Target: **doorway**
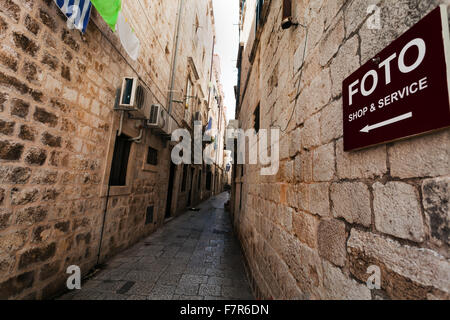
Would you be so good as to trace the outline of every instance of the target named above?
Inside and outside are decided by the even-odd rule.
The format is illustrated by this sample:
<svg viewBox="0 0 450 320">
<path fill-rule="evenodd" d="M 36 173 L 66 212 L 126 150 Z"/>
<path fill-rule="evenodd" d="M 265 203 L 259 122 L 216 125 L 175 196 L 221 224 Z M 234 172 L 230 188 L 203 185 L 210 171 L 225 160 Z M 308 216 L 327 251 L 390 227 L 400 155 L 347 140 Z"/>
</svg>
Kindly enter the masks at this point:
<svg viewBox="0 0 450 320">
<path fill-rule="evenodd" d="M 175 164 L 171 161 L 170 169 L 169 182 L 168 190 L 167 194 L 166 211 L 165 215 L 165 219 L 167 219 L 171 217 L 171 213 L 172 201 L 173 191 L 174 183 L 176 168 Z"/>
<path fill-rule="evenodd" d="M 191 207 L 193 203 L 192 199 L 193 197 L 194 181 L 194 177 L 195 169 L 193 168 L 191 168 L 191 172 L 190 176 L 191 180 L 191 184 L 189 192 L 188 201 L 188 207 Z"/>
</svg>

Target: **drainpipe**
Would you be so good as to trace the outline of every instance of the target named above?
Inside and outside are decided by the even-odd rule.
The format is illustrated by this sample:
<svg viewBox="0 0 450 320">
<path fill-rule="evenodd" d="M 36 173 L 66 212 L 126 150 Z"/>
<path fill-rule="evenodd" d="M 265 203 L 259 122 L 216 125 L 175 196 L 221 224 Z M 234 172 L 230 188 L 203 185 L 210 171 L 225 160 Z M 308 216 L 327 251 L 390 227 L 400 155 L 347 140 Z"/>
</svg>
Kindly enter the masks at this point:
<svg viewBox="0 0 450 320">
<path fill-rule="evenodd" d="M 177 25 L 175 33 L 175 38 L 174 51 L 172 65 L 171 76 L 171 80 L 169 91 L 169 105 L 168 109 L 169 115 L 170 117 L 172 115 L 173 97 L 175 78 L 176 67 L 178 54 L 179 40 L 180 29 L 181 23 L 181 15 L 184 2 L 184 0 L 179 0 L 178 9 L 177 21 Z"/>
</svg>

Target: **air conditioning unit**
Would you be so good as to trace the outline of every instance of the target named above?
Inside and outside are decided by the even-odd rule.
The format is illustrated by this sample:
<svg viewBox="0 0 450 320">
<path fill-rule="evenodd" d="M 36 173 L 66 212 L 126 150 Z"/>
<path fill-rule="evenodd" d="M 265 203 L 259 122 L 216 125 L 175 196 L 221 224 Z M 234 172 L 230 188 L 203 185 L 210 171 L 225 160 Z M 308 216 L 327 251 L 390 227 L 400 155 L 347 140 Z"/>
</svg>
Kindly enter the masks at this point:
<svg viewBox="0 0 450 320">
<path fill-rule="evenodd" d="M 151 92 L 140 82 L 138 78 L 130 77 L 125 77 L 123 79 L 119 103 L 118 104 L 118 109 L 128 111 L 131 113 L 133 118 L 144 119 L 148 119 L 150 114 L 151 102 Z"/>
<path fill-rule="evenodd" d="M 158 105 L 152 105 L 150 109 L 150 116 L 146 123 L 147 127 L 153 129 L 158 133 L 165 135 L 171 135 L 176 128 L 176 124 L 173 119 L 162 106 Z"/>
<path fill-rule="evenodd" d="M 201 112 L 196 112 L 194 115 L 194 121 L 198 121 L 202 122 L 203 121 L 203 117 Z"/>
</svg>

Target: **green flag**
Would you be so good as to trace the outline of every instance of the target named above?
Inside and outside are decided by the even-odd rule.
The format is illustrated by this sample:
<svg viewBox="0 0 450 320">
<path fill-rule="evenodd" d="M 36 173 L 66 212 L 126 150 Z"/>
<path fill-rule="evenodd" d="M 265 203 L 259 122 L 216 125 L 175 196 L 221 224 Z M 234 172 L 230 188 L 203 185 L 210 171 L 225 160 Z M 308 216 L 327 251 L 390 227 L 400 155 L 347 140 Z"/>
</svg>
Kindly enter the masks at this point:
<svg viewBox="0 0 450 320">
<path fill-rule="evenodd" d="M 115 30 L 118 16 L 119 12 L 121 9 L 121 0 L 91 0 L 92 3 L 96 9 L 102 17 L 107 23 L 114 32 Z"/>
</svg>

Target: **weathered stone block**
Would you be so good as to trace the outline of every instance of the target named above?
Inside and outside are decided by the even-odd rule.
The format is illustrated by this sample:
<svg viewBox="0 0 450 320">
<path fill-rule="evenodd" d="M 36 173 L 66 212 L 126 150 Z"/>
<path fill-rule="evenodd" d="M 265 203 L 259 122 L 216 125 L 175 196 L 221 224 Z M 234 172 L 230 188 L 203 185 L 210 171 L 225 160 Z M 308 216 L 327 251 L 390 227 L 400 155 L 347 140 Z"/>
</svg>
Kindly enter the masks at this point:
<svg viewBox="0 0 450 320">
<path fill-rule="evenodd" d="M 38 198 L 39 190 L 35 188 L 31 189 L 25 189 L 21 190 L 15 187 L 11 190 L 11 204 L 14 205 L 24 205 L 35 202 Z"/>
<path fill-rule="evenodd" d="M 423 207 L 428 218 L 431 230 L 431 236 L 436 239 L 445 243 L 450 244 L 450 234 L 449 230 L 450 220 L 450 178 L 443 177 L 445 178 L 441 178 L 425 180 L 422 185 L 423 203 Z"/>
<path fill-rule="evenodd" d="M 36 121 L 46 124 L 51 127 L 55 127 L 58 123 L 58 118 L 55 114 L 51 113 L 46 110 L 42 108 L 36 107 L 33 117 Z"/>
<path fill-rule="evenodd" d="M 347 182 L 339 183 L 332 184 L 331 189 L 332 210 L 334 218 L 343 218 L 351 224 L 355 223 L 363 225 L 367 227 L 371 226 L 371 217 L 370 194 L 368 187 L 365 184 L 356 182 L 355 183 Z"/>
<path fill-rule="evenodd" d="M 437 253 L 429 249 L 413 247 L 406 245 L 402 245 L 396 241 L 373 234 L 352 229 L 347 245 L 350 258 L 350 270 L 353 275 L 361 281 L 365 282 L 369 276 L 367 269 L 371 264 L 380 267 L 381 271 L 382 289 L 386 290 L 392 299 L 426 299 L 426 293 L 430 291 L 430 286 L 446 292 L 450 292 L 450 275 L 448 271 L 450 267 L 449 261 Z"/>
<path fill-rule="evenodd" d="M 16 230 L 16 231 L 0 235 L 0 248 L 1 252 L 11 253 L 21 249 L 23 248 L 28 239 L 27 238 L 28 234 L 24 231 L 20 231 Z"/>
<path fill-rule="evenodd" d="M 48 216 L 48 209 L 42 206 L 38 206 L 36 207 L 31 207 L 19 210 L 17 213 L 17 217 L 16 222 L 17 224 L 32 225 L 36 223 L 41 222 Z"/>
<path fill-rule="evenodd" d="M 51 147 L 60 148 L 62 143 L 62 138 L 58 136 L 55 136 L 47 132 L 43 132 L 41 140 L 43 144 Z"/>
<path fill-rule="evenodd" d="M 399 182 L 389 182 L 385 185 L 379 183 L 373 184 L 374 194 L 374 202 L 375 224 L 377 230 L 401 238 L 420 242 L 424 240 L 424 227 L 417 193 L 414 187 L 408 184 Z"/>
<path fill-rule="evenodd" d="M 5 121 L 0 119 L 0 134 L 6 135 L 9 136 L 13 134 L 15 126 L 15 122 L 11 122 Z"/>
<path fill-rule="evenodd" d="M 34 229 L 32 233 L 32 242 L 35 243 L 44 243 L 48 241 L 52 234 L 52 229 L 50 225 L 42 225 L 35 228 Z"/>
<path fill-rule="evenodd" d="M 31 169 L 29 168 L 14 167 L 8 166 L 1 166 L 0 169 L 0 183 L 11 184 L 23 184 L 27 183 L 31 175 Z"/>
<path fill-rule="evenodd" d="M 298 212 L 293 214 L 293 230 L 298 239 L 313 249 L 317 248 L 317 235 L 319 220 L 318 218 L 309 214 L 302 212 Z"/>
<path fill-rule="evenodd" d="M 4 300 L 15 296 L 19 294 L 26 289 L 32 287 L 34 282 L 34 271 L 30 271 L 13 277 L 8 280 L 4 282 L 0 283 L 0 299 Z"/>
<path fill-rule="evenodd" d="M 337 166 L 337 170 L 339 178 L 344 179 L 350 179 L 373 178 L 378 176 L 382 176 L 387 172 L 386 157 L 386 146 L 382 146 L 361 150 L 360 151 L 344 152 L 343 147 L 343 138 L 336 142 Z"/>
<path fill-rule="evenodd" d="M 315 214 L 322 216 L 330 216 L 329 189 L 329 183 L 317 183 L 309 185 L 310 207 L 310 211 Z"/>
<path fill-rule="evenodd" d="M 20 17 L 20 13 L 21 11 L 19 6 L 11 0 L 1 0 L 0 11 L 4 13 L 7 16 L 16 22 L 18 22 Z"/>
<path fill-rule="evenodd" d="M 17 32 L 13 32 L 13 38 L 15 45 L 26 53 L 33 57 L 35 56 L 39 49 L 39 45 L 34 41 L 23 34 Z"/>
<path fill-rule="evenodd" d="M 28 115 L 29 111 L 29 107 L 30 107 L 29 103 L 19 99 L 13 99 L 11 102 L 11 115 L 17 116 L 23 118 L 24 118 Z"/>
<path fill-rule="evenodd" d="M 323 262 L 324 286 L 325 290 L 322 299 L 333 300 L 371 300 L 371 293 L 367 286 L 364 284 L 359 283 L 348 276 L 342 273 L 340 269 L 335 267 L 331 264 L 324 260 Z"/>
<path fill-rule="evenodd" d="M 34 19 L 29 15 L 27 13 L 25 20 L 25 26 L 29 31 L 35 35 L 36 35 L 39 33 L 40 29 L 40 24 Z"/>
<path fill-rule="evenodd" d="M 55 70 L 58 68 L 59 62 L 58 58 L 57 58 L 46 52 L 43 56 L 42 61 L 42 63 L 50 67 L 50 69 Z"/>
<path fill-rule="evenodd" d="M 21 125 L 19 134 L 19 138 L 23 139 L 21 140 L 34 141 L 35 139 L 36 132 L 35 129 L 33 127 L 26 125 Z"/>
<path fill-rule="evenodd" d="M 333 97 L 337 97 L 342 95 L 342 82 L 350 75 L 360 67 L 359 55 L 358 54 L 359 45 L 359 41 L 357 36 L 353 36 L 342 45 L 336 57 L 332 61 L 330 68 L 331 72 L 332 89 L 332 93 Z"/>
<path fill-rule="evenodd" d="M 335 173 L 335 154 L 334 143 L 329 143 L 331 144 L 324 145 L 314 150 L 313 163 L 313 177 L 314 181 L 321 182 L 331 181 L 334 177 Z"/>
<path fill-rule="evenodd" d="M 50 29 L 50 30 L 55 31 L 56 27 L 57 26 L 55 21 L 51 15 L 41 8 L 40 7 L 39 13 L 39 17 L 42 23 Z"/>
<path fill-rule="evenodd" d="M 31 148 L 28 152 L 25 157 L 25 162 L 30 165 L 36 165 L 40 166 L 44 165 L 45 162 L 47 158 L 47 151 L 42 149 L 36 148 Z"/>
<path fill-rule="evenodd" d="M 318 247 L 319 255 L 329 261 L 338 266 L 344 266 L 346 261 L 346 238 L 345 223 L 334 219 L 330 220 L 324 220 L 321 220 L 318 229 Z"/>
<path fill-rule="evenodd" d="M 337 100 L 332 102 L 326 107 L 321 111 L 320 122 L 320 131 L 321 143 L 325 144 L 331 141 L 343 136 L 343 122 L 342 103 L 342 99 Z"/>
<path fill-rule="evenodd" d="M 19 269 L 23 269 L 35 263 L 44 262 L 53 257 L 56 251 L 56 243 L 51 243 L 44 247 L 33 248 L 26 251 L 20 256 L 19 265 L 18 264 Z"/>
<path fill-rule="evenodd" d="M 320 125 L 319 121 L 320 119 L 320 115 L 316 114 L 305 121 L 305 125 L 304 126 L 300 131 L 301 139 L 303 148 L 308 150 L 312 148 L 320 145 Z"/>
<path fill-rule="evenodd" d="M 388 148 L 390 168 L 391 167 L 391 176 L 402 178 L 423 177 L 433 177 L 442 175 L 446 175 L 450 173 L 450 129 L 445 131 L 433 134 L 415 138 L 395 143 L 393 146 Z"/>
<path fill-rule="evenodd" d="M 50 263 L 46 264 L 40 269 L 39 278 L 41 281 L 46 280 L 53 276 L 59 272 L 61 268 L 61 261 L 57 261 Z"/>
<path fill-rule="evenodd" d="M 26 61 L 23 66 L 21 70 L 23 75 L 29 82 L 36 83 L 40 83 L 41 80 L 42 82 L 43 75 L 40 68 L 34 63 L 29 61 Z"/>
<path fill-rule="evenodd" d="M 327 33 L 321 42 L 320 47 L 320 65 L 325 66 L 337 52 L 343 40 L 345 35 L 344 24 L 344 19 L 341 17 L 333 27 L 334 28 Z"/>
<path fill-rule="evenodd" d="M 4 160 L 11 161 L 19 160 L 21 157 L 23 153 L 24 147 L 24 145 L 19 143 L 7 141 L 0 141 L 0 159 Z"/>
</svg>

